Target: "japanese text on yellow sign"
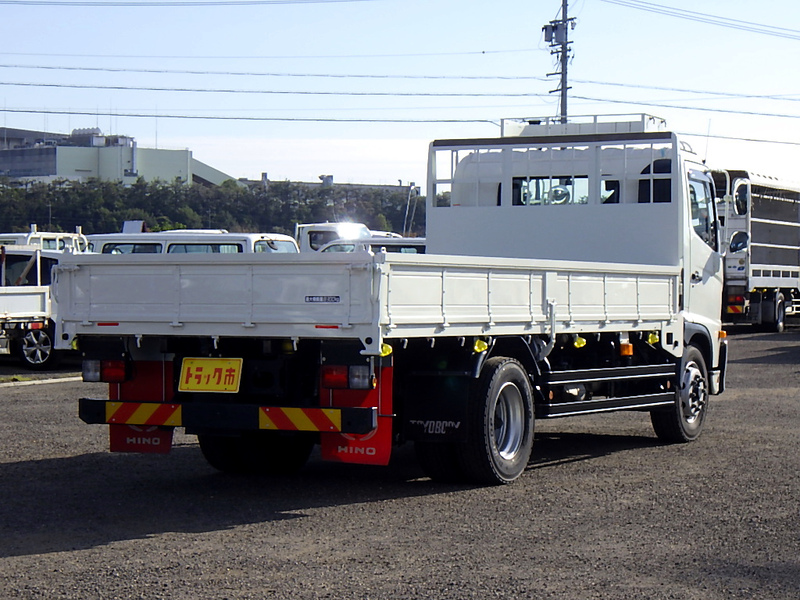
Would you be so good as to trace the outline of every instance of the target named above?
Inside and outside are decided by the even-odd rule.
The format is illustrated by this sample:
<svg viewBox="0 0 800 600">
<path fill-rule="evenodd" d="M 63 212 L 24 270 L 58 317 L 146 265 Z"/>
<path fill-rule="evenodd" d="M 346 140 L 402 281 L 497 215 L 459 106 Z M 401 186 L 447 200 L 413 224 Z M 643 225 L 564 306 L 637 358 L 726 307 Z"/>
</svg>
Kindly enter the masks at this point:
<svg viewBox="0 0 800 600">
<path fill-rule="evenodd" d="M 212 392 L 235 393 L 239 392 L 243 359 L 239 358 L 185 358 L 182 363 L 181 376 L 179 387 L 180 392 Z"/>
</svg>

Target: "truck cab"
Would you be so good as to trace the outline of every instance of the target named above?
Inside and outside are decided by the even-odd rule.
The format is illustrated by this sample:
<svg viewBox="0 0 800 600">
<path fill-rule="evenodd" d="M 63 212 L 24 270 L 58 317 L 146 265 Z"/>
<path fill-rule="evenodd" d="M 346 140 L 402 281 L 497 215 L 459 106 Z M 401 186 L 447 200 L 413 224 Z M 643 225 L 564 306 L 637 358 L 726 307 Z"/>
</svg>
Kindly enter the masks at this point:
<svg viewBox="0 0 800 600">
<path fill-rule="evenodd" d="M 299 246 L 300 252 L 313 252 L 317 251 L 330 242 L 341 239 L 348 239 L 352 240 L 372 237 L 372 233 L 364 224 L 348 222 L 326 222 L 318 223 L 296 224 L 295 229 L 295 238 Z"/>
</svg>

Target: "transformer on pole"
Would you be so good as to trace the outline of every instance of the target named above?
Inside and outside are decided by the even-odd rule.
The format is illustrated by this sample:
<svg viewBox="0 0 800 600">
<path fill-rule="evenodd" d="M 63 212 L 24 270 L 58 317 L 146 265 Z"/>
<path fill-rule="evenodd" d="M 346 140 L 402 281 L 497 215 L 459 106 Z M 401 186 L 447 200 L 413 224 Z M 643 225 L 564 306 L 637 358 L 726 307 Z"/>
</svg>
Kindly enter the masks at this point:
<svg viewBox="0 0 800 600">
<path fill-rule="evenodd" d="M 552 55 L 557 55 L 560 70 L 554 73 L 548 73 L 548 76 L 560 75 L 559 87 L 551 92 L 560 92 L 560 115 L 562 124 L 567 122 L 567 92 L 569 88 L 567 77 L 568 62 L 570 55 L 570 49 L 569 30 L 575 28 L 575 18 L 568 18 L 568 0 L 562 0 L 561 18 L 553 21 L 543 27 L 544 39 L 550 46 Z"/>
</svg>

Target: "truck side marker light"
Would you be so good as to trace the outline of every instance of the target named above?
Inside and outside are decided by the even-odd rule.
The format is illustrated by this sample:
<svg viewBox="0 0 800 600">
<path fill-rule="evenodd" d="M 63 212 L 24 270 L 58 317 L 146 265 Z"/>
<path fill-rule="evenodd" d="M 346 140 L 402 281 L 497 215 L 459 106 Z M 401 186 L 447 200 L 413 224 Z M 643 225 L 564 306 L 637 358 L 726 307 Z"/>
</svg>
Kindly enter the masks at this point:
<svg viewBox="0 0 800 600">
<path fill-rule="evenodd" d="M 389 356 L 393 351 L 393 349 L 391 345 L 384 343 L 382 343 L 380 347 L 380 356 L 383 357 Z"/>
<path fill-rule="evenodd" d="M 659 334 L 655 332 L 652 332 L 648 334 L 647 340 L 648 344 L 653 345 L 657 344 L 660 340 Z"/>
<path fill-rule="evenodd" d="M 475 339 L 473 346 L 473 351 L 477 354 L 479 354 L 487 351 L 489 346 L 487 342 L 481 339 Z"/>
<path fill-rule="evenodd" d="M 573 345 L 574 347 L 579 349 L 585 347 L 587 343 L 586 339 L 576 334 L 573 340 Z"/>
<path fill-rule="evenodd" d="M 727 332 L 723 330 L 720 330 L 718 335 L 719 339 L 726 339 L 727 337 Z"/>
<path fill-rule="evenodd" d="M 32 330 L 39 330 L 44 328 L 44 324 L 40 322 L 33 322 L 29 324 L 29 328 Z"/>
<path fill-rule="evenodd" d="M 633 344 L 629 343 L 620 343 L 620 356 L 633 356 Z"/>
</svg>

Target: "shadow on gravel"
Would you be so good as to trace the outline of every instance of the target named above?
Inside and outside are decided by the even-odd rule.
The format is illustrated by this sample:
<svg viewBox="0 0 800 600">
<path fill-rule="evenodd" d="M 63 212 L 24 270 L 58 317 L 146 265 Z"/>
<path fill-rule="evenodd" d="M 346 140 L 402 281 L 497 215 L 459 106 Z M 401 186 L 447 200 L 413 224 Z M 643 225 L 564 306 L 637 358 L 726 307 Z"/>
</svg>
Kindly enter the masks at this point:
<svg viewBox="0 0 800 600">
<path fill-rule="evenodd" d="M 536 433 L 533 456 L 527 468 L 528 471 L 591 459 L 629 450 L 658 446 L 663 445 L 657 438 L 644 436 L 580 433 Z"/>
<path fill-rule="evenodd" d="M 195 444 L 177 446 L 169 456 L 99 453 L 0 465 L 0 558 L 93 548 L 118 541 L 138 539 L 167 532 L 196 533 L 220 530 L 246 524 L 301 518 L 304 510 L 448 493 L 476 488 L 475 486 L 436 483 L 425 478 L 414 457 L 412 443 L 398 448 L 388 468 L 322 462 L 315 454 L 299 475 L 282 478 L 227 476 L 208 467 Z M 562 463 L 585 460 L 630 449 L 657 445 L 653 438 L 575 433 L 557 434 L 538 434 L 528 472 Z"/>
<path fill-rule="evenodd" d="M 792 329 L 782 333 L 769 333 L 751 334 L 741 337 L 733 336 L 729 338 L 729 342 L 732 355 L 729 359 L 729 363 L 750 365 L 757 364 L 784 365 L 800 365 L 800 330 Z M 748 356 L 744 358 L 735 357 L 737 344 L 746 344 L 750 341 L 757 342 L 773 342 L 772 347 L 766 349 L 757 356 Z"/>
</svg>

